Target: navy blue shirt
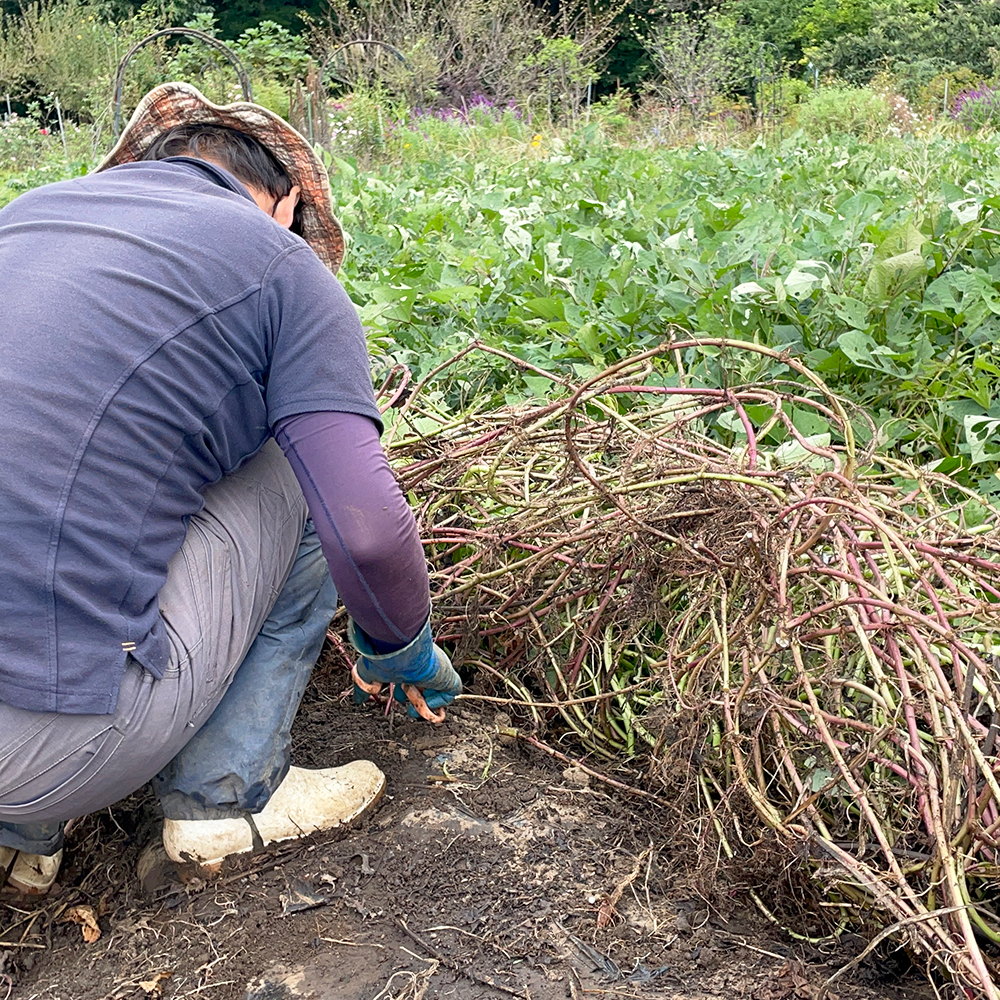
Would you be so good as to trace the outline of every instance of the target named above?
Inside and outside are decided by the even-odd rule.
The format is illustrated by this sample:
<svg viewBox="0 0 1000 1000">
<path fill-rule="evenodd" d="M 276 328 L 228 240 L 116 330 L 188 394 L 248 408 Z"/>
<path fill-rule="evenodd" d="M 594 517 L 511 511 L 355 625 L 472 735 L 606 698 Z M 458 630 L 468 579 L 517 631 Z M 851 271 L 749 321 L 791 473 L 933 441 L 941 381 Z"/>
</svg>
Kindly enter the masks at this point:
<svg viewBox="0 0 1000 1000">
<path fill-rule="evenodd" d="M 352 302 L 308 246 L 262 213 L 242 185 L 221 169 L 199 161 L 182 159 L 132 164 L 24 193 L 0 213 L 0 702 L 35 711 L 106 714 L 114 710 L 128 652 L 157 677 L 166 665 L 169 647 L 156 602 L 169 560 L 184 540 L 188 517 L 202 507 L 201 491 L 256 453 L 282 418 L 314 410 L 367 415 L 379 425 L 363 332 Z"/>
</svg>

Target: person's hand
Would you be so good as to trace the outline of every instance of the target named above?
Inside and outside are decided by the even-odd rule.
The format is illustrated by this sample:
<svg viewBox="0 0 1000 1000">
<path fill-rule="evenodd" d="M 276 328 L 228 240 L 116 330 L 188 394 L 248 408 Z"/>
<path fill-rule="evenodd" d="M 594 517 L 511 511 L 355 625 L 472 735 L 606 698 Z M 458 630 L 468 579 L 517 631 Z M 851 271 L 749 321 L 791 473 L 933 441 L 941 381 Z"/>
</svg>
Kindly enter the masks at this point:
<svg viewBox="0 0 1000 1000">
<path fill-rule="evenodd" d="M 433 650 L 437 667 L 433 676 L 420 684 L 391 681 L 395 700 L 406 707 L 409 715 L 414 718 L 423 718 L 434 723 L 439 723 L 445 720 L 444 707 L 452 702 L 462 690 L 462 683 L 447 654 L 435 644 Z M 369 695 L 380 693 L 383 682 L 372 678 L 370 672 L 365 669 L 363 657 L 351 668 L 356 690 L 355 701 L 365 701 Z"/>
<path fill-rule="evenodd" d="M 398 651 L 387 654 L 376 654 L 363 632 L 352 620 L 349 624 L 348 636 L 360 655 L 352 670 L 355 686 L 355 701 L 366 701 L 369 695 L 380 693 L 383 684 L 393 684 L 395 699 L 406 706 L 408 714 L 414 718 L 423 718 L 434 723 L 441 723 L 445 717 L 444 707 L 452 702 L 462 689 L 462 683 L 447 654 L 432 641 L 429 621 L 413 641 Z"/>
</svg>

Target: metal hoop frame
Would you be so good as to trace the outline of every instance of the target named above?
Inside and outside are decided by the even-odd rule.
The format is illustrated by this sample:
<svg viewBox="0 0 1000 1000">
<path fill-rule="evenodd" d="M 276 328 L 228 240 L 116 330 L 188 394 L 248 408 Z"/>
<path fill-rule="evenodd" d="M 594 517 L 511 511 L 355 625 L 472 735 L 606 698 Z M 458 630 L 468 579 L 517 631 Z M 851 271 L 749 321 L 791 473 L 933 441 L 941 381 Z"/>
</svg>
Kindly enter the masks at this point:
<svg viewBox="0 0 1000 1000">
<path fill-rule="evenodd" d="M 356 45 L 373 46 L 385 49 L 400 63 L 412 72 L 412 68 L 403 54 L 394 46 L 389 43 L 374 38 L 364 38 L 346 42 L 338 46 L 329 53 L 320 66 L 320 83 L 323 84 L 327 77 L 328 67 L 339 53 Z M 350 86 L 354 82 L 330 73 L 331 79 L 346 86 Z"/>
<path fill-rule="evenodd" d="M 149 34 L 134 44 L 119 63 L 115 81 L 114 102 L 113 137 L 117 139 L 119 135 L 122 94 L 126 69 L 131 59 L 141 48 L 162 37 L 182 35 L 191 37 L 223 53 L 233 66 L 238 76 L 244 99 L 251 103 L 253 99 L 249 75 L 243 65 L 233 51 L 224 43 L 215 37 L 197 29 L 178 27 L 168 27 Z"/>
<path fill-rule="evenodd" d="M 779 47 L 774 43 L 765 41 L 759 45 L 755 60 L 756 80 L 756 98 L 760 105 L 759 110 L 761 127 L 766 128 L 769 118 L 773 117 L 778 120 L 780 136 L 780 107 L 783 102 L 783 58 Z M 770 95 L 771 109 L 767 108 L 768 95 L 767 90 L 770 86 Z"/>
</svg>

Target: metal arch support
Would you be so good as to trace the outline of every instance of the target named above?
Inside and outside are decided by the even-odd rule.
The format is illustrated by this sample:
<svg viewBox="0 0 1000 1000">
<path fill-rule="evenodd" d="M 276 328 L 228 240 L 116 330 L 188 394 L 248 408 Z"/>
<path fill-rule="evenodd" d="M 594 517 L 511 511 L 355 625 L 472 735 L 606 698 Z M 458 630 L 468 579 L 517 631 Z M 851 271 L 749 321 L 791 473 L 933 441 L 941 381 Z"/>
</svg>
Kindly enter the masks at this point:
<svg viewBox="0 0 1000 1000">
<path fill-rule="evenodd" d="M 338 54 L 356 45 L 377 47 L 387 50 L 399 63 L 412 72 L 412 68 L 406 58 L 396 47 L 389 43 L 376 39 L 368 38 L 366 39 L 357 39 L 339 45 L 329 53 L 320 66 L 320 80 L 321 84 L 326 78 L 328 68 Z M 353 82 L 331 73 L 331 78 L 337 82 L 349 86 Z"/>
<path fill-rule="evenodd" d="M 770 115 L 767 105 L 767 87 L 771 89 L 770 98 L 773 105 L 780 105 L 783 97 L 783 59 L 780 48 L 774 43 L 766 41 L 757 46 L 756 67 L 757 98 L 760 103 L 758 110 L 760 125 L 764 127 Z M 773 107 L 774 115 L 780 118 L 780 111 Z"/>
<path fill-rule="evenodd" d="M 780 48 L 775 43 L 766 41 L 759 44 L 757 54 L 757 63 L 759 79 L 767 82 L 771 82 L 780 75 L 783 67 L 783 60 Z M 771 68 L 767 68 L 769 63 Z"/>
<path fill-rule="evenodd" d="M 197 29 L 178 27 L 169 27 L 149 34 L 134 44 L 120 61 L 116 76 L 114 94 L 113 138 L 117 139 L 119 134 L 122 93 L 127 65 L 138 50 L 157 39 L 162 37 L 178 35 L 188 36 L 222 52 L 233 66 L 238 76 L 244 99 L 251 103 L 253 99 L 250 78 L 245 68 L 233 51 L 224 43 L 215 37 Z"/>
</svg>

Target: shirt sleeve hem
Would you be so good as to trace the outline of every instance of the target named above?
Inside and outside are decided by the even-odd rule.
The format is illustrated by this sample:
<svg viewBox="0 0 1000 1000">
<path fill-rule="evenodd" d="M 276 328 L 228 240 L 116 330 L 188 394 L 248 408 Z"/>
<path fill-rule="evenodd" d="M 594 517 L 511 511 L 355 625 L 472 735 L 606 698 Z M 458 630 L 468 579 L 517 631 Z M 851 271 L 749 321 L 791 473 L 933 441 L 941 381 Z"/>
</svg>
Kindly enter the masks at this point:
<svg viewBox="0 0 1000 1000">
<path fill-rule="evenodd" d="M 323 397 L 315 397 L 288 402 L 268 413 L 268 419 L 273 433 L 279 423 L 284 419 L 307 413 L 328 411 L 353 414 L 370 418 L 376 425 L 380 436 L 384 429 L 383 419 L 376 405 L 363 400 Z"/>
</svg>

